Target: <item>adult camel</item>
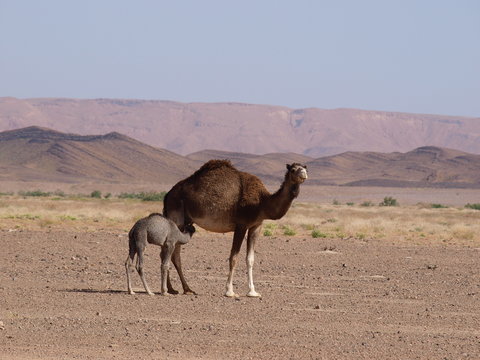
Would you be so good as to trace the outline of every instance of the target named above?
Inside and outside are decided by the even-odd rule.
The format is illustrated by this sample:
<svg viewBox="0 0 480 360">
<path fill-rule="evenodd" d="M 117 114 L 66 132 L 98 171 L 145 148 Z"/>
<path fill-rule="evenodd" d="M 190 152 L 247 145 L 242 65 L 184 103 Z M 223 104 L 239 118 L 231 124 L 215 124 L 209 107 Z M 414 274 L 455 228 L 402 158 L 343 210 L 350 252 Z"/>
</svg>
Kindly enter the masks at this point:
<svg viewBox="0 0 480 360">
<path fill-rule="evenodd" d="M 237 257 L 246 233 L 247 233 L 247 261 L 249 291 L 246 296 L 255 297 L 261 297 L 255 289 L 253 281 L 254 247 L 263 221 L 267 219 L 277 220 L 284 216 L 299 193 L 299 187 L 307 178 L 307 167 L 298 163 L 288 164 L 284 180 L 279 189 L 273 195 L 269 192 L 259 178 L 251 174 L 237 170 L 228 160 L 210 160 L 189 177 L 176 183 L 165 197 L 163 215 L 172 220 L 182 229 L 189 224 L 194 223 L 208 231 L 223 233 L 234 231 L 233 242 L 229 259 L 229 273 L 226 286 L 226 297 L 238 297 L 233 290 L 233 277 L 237 261 Z M 189 287 L 182 273 L 180 255 L 180 247 L 176 247 L 172 257 L 172 261 L 178 272 L 185 293 L 194 293 Z"/>
</svg>

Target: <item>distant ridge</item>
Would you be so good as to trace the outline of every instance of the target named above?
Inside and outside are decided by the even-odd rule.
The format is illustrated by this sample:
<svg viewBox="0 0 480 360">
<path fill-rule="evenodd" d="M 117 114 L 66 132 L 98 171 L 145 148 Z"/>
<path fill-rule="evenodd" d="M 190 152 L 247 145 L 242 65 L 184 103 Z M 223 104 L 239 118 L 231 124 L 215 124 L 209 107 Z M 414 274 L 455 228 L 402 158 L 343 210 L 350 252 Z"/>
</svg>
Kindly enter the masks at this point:
<svg viewBox="0 0 480 360">
<path fill-rule="evenodd" d="M 456 149 L 471 153 L 480 154 L 480 118 L 348 109 L 321 109 L 315 108 L 295 109 L 279 106 L 244 104 L 240 103 L 184 103 L 169 101 L 122 99 L 21 99 L 5 97 L 0 99 L 0 131 L 11 130 L 35 125 L 64 132 L 86 135 L 117 132 L 152 146 L 185 155 L 208 149 L 250 154 L 289 153 L 303 154 L 314 158 L 352 151 L 356 152 L 371 151 L 384 153 L 403 152 L 426 145 Z"/>
<path fill-rule="evenodd" d="M 346 152 L 338 155 L 316 158 L 294 153 L 274 153 L 259 155 L 211 150 L 206 150 L 182 156 L 166 150 L 155 148 L 121 134 L 113 132 L 105 135 L 88 135 L 66 134 L 46 128 L 38 127 L 29 127 L 0 133 L 0 181 L 37 181 L 75 183 L 88 182 L 137 184 L 138 183 L 155 183 L 172 184 L 190 175 L 209 159 L 230 159 L 239 170 L 253 173 L 268 183 L 278 183 L 282 181 L 288 163 L 299 162 L 307 165 L 309 174 L 308 185 L 426 187 L 480 188 L 480 156 L 456 150 L 430 146 L 420 147 L 406 153 Z"/>
<path fill-rule="evenodd" d="M 0 134 L 0 140 L 26 139 L 27 138 L 39 140 L 54 140 L 87 141 L 107 140 L 112 139 L 131 141 L 137 141 L 117 132 L 113 132 L 103 135 L 83 135 L 64 133 L 54 130 L 36 126 L 31 126 L 22 129 L 18 129 L 2 132 Z"/>
<path fill-rule="evenodd" d="M 325 184 L 332 184 L 348 186 L 377 186 L 400 187 L 431 187 L 480 188 L 480 155 L 470 154 L 456 150 L 429 146 L 424 146 L 405 153 L 346 152 L 342 154 L 321 158 L 308 162 L 310 172 L 319 177 L 312 181 Z"/>
<path fill-rule="evenodd" d="M 186 158 L 166 150 L 155 148 L 121 134 L 114 132 L 103 135 L 88 135 L 66 134 L 46 128 L 32 126 L 27 128 L 4 132 L 0 133 L 0 180 L 37 181 L 65 182 L 72 183 L 90 181 L 120 183 L 165 182 L 169 183 L 185 176 L 197 168 L 197 163 Z"/>
</svg>

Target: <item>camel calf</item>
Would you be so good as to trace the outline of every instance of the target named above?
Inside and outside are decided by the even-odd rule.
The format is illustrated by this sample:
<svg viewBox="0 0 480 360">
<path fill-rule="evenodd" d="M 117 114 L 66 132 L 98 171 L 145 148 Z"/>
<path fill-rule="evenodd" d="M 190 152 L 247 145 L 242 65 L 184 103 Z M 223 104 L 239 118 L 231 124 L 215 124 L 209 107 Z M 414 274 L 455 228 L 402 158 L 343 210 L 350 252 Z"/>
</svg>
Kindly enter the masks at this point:
<svg viewBox="0 0 480 360">
<path fill-rule="evenodd" d="M 161 246 L 161 294 L 166 295 L 171 285 L 167 287 L 168 274 L 171 256 L 176 246 L 184 244 L 188 242 L 195 231 L 194 225 L 185 225 L 185 232 L 181 232 L 174 222 L 157 213 L 153 213 L 148 216 L 137 221 L 129 232 L 129 254 L 125 263 L 127 278 L 128 294 L 135 294 L 131 287 L 130 274 L 130 269 L 135 256 L 137 254 L 136 269 L 141 279 L 146 292 L 150 295 L 155 295 L 149 288 L 146 282 L 143 270 L 143 265 L 144 261 L 143 257 L 147 242 L 156 245 Z"/>
</svg>

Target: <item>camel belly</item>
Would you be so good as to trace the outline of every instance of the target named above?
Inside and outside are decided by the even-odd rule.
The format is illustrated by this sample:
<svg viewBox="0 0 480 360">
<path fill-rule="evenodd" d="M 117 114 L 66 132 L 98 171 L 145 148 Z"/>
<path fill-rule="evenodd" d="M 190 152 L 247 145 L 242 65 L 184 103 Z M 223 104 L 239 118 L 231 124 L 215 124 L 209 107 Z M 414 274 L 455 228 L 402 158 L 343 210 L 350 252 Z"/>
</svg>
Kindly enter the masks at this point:
<svg viewBox="0 0 480 360">
<path fill-rule="evenodd" d="M 192 220 L 195 224 L 208 231 L 222 233 L 230 232 L 235 230 L 235 223 L 226 222 L 224 218 L 215 219 L 209 218 L 196 218 Z"/>
</svg>

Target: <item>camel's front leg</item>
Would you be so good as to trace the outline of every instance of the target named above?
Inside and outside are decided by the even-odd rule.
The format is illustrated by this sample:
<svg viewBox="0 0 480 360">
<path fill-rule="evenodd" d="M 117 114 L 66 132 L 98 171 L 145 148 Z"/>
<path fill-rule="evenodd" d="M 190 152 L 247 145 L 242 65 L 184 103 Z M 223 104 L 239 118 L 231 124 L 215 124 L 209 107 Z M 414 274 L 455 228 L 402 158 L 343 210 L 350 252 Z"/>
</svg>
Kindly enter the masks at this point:
<svg viewBox="0 0 480 360">
<path fill-rule="evenodd" d="M 247 228 L 237 226 L 235 230 L 233 240 L 229 261 L 229 273 L 226 286 L 226 291 L 225 296 L 230 297 L 239 297 L 233 290 L 233 278 L 234 272 L 236 265 L 237 257 L 239 252 L 246 233 Z"/>
<path fill-rule="evenodd" d="M 255 247 L 255 242 L 261 229 L 260 225 L 249 229 L 248 233 L 247 242 L 247 255 L 246 260 L 248 272 L 248 281 L 249 291 L 246 296 L 253 297 L 261 297 L 261 294 L 255 291 L 253 280 L 253 270 Z"/>
</svg>

